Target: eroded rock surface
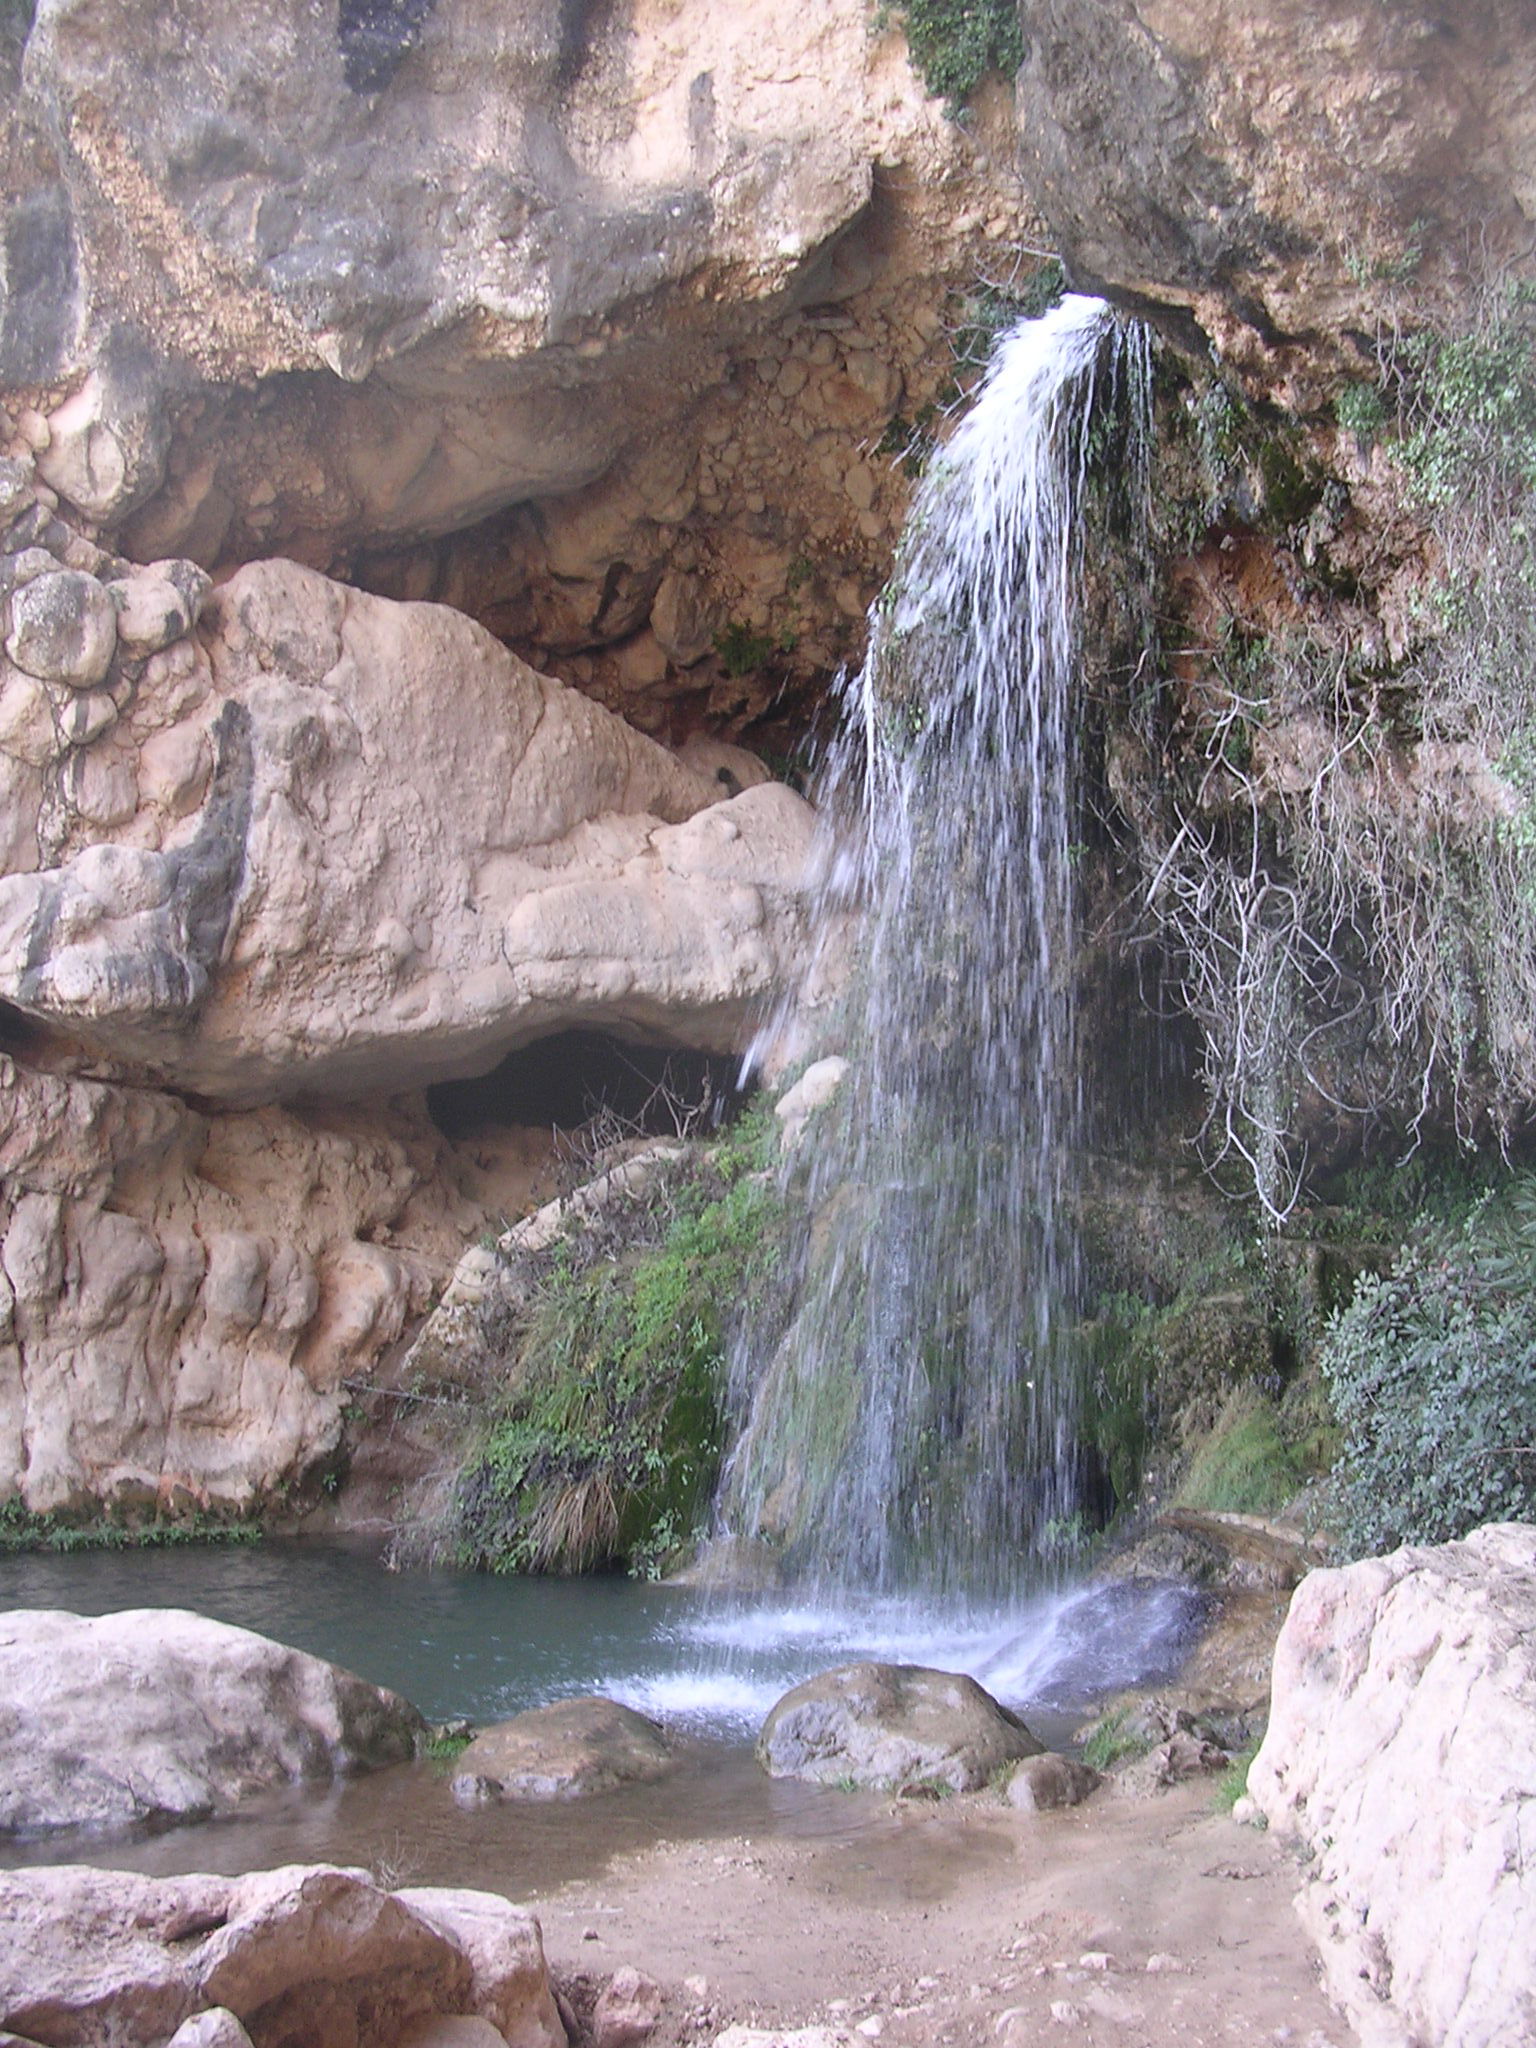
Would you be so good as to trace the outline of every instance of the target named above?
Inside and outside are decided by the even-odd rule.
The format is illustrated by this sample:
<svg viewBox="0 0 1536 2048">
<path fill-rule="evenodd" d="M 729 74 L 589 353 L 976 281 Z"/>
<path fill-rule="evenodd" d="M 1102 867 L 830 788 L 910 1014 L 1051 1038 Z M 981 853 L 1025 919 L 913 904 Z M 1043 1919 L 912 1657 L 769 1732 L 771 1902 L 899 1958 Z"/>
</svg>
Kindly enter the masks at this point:
<svg viewBox="0 0 1536 2048">
<path fill-rule="evenodd" d="M 585 1797 L 611 1790 L 624 1783 L 649 1782 L 666 1774 L 674 1765 L 672 1749 L 659 1725 L 617 1702 L 595 1697 L 551 1703 L 480 1731 L 460 1758 L 452 1791 L 459 1804 L 474 1805 L 497 1800 L 553 1800 Z"/>
<path fill-rule="evenodd" d="M 933 1785 L 964 1793 L 981 1789 L 1001 1766 L 1041 1753 L 1043 1747 L 1020 1720 L 968 1676 L 910 1666 L 860 1663 L 820 1675 L 793 1689 L 778 1702 L 766 1720 L 756 1746 L 758 1760 L 771 1776 L 800 1778 L 819 1783 L 851 1782 L 878 1789 Z"/>
<path fill-rule="evenodd" d="M 1449 2048 L 1515 2048 L 1536 2036 L 1536 1999 L 1529 1964 L 1536 1947 L 1536 1894 L 1529 1875 L 1529 1845 L 1536 1827 L 1531 1731 L 1536 1710 L 1536 1528 L 1508 1523 L 1477 1530 L 1462 1543 L 1402 1550 L 1340 1569 L 1311 1572 L 1298 1589 L 1276 1649 L 1271 1724 L 1248 1778 L 1249 1792 L 1274 1829 L 1299 1842 L 1310 1858 L 1297 1908 L 1320 1949 L 1329 1988 L 1368 2048 L 1403 2048 L 1427 2040 Z"/>
<path fill-rule="evenodd" d="M 359 1871 L 323 1866 L 292 1866 L 233 1879 L 199 1876 L 162 1880 L 71 1866 L 0 1875 L 0 2025 L 56 2048 L 158 2048 L 173 2036 L 187 2048 L 223 2048 L 245 2036 L 258 2048 L 302 2038 L 308 2048 L 391 2048 L 437 2021 L 477 2021 L 508 2048 L 566 2048 L 550 1992 L 537 1919 L 499 1897 L 471 1892 L 389 1893 Z"/>
<path fill-rule="evenodd" d="M 426 1307 L 479 1213 L 455 1193 L 444 1169 L 445 1146 L 420 1109 L 339 1107 L 302 1116 L 274 1107 L 218 1116 L 193 1109 L 173 1093 L 42 1072 L 0 1054 L 0 1498 L 19 1494 L 33 1510 L 69 1509 L 107 1500 L 129 1507 L 250 1509 L 282 1482 L 297 1480 L 336 1452 L 350 1387 Z"/>
<path fill-rule="evenodd" d="M 119 1062 L 173 1072 L 178 1088 L 223 1101 L 396 1090 L 487 1067 L 513 1045 L 573 1023 L 649 1033 L 724 1050 L 736 1045 L 802 939 L 800 885 L 810 838 L 810 809 L 787 788 L 767 782 L 721 804 L 720 785 L 572 691 L 534 674 L 471 622 L 448 610 L 365 597 L 287 562 L 242 569 L 212 602 L 206 636 L 151 660 L 123 717 L 69 759 L 79 782 L 122 792 L 63 820 L 63 841 L 0 884 L 0 995 Z M 186 776 L 155 777 L 170 757 L 203 764 L 207 795 L 182 824 Z M 42 805 L 46 761 L 32 772 L 34 810 Z"/>
<path fill-rule="evenodd" d="M 6 1705 L 0 1740 L 0 1832 L 106 1829 L 202 1819 L 274 1784 L 340 1775 L 409 1759 L 427 1731 L 410 1703 L 320 1659 L 187 1611 L 145 1609 L 87 1618 L 56 1611 L 14 1612 L 0 1618 L 0 1694 Z"/>
<path fill-rule="evenodd" d="M 1372 0 L 1337 0 L 1321 11 L 1307 0 L 1213 8 L 1199 0 L 1045 0 L 1026 9 L 1028 51 L 1016 91 L 1025 179 L 1079 279 L 1193 312 L 1226 361 L 1257 373 L 1267 393 L 1349 358 L 1353 336 L 1369 336 L 1397 286 L 1410 283 L 1417 317 L 1461 312 L 1469 274 L 1525 254 L 1536 209 L 1536 63 L 1522 0 L 1498 0 L 1470 11 Z"/>
</svg>

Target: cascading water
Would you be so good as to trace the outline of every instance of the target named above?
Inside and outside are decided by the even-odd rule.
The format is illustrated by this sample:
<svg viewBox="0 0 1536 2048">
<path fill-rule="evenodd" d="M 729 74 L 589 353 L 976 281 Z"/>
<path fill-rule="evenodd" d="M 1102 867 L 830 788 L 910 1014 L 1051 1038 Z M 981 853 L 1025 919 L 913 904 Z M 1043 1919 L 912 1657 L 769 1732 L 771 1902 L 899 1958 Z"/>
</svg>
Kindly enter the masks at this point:
<svg viewBox="0 0 1536 2048">
<path fill-rule="evenodd" d="M 1067 1354 L 1080 1283 L 1070 1186 L 1080 1131 L 1071 983 L 1075 777 L 1071 698 L 1080 511 L 1097 398 L 1128 375 L 1133 409 L 1146 409 L 1147 342 L 1096 300 L 1073 296 L 1003 340 L 976 404 L 931 468 L 909 519 L 895 577 L 876 609 L 870 657 L 846 690 L 846 737 L 832 763 L 822 802 L 846 824 L 824 888 L 824 926 L 859 908 L 858 962 L 832 1034 L 852 1069 L 811 1169 L 811 1230 L 801 1308 L 774 1358 L 738 1396 L 745 1423 L 721 1496 L 726 1527 L 779 1545 L 789 1566 L 827 1587 L 1003 1594 L 1057 1539 L 1075 1507 L 1076 1379 Z"/>
</svg>

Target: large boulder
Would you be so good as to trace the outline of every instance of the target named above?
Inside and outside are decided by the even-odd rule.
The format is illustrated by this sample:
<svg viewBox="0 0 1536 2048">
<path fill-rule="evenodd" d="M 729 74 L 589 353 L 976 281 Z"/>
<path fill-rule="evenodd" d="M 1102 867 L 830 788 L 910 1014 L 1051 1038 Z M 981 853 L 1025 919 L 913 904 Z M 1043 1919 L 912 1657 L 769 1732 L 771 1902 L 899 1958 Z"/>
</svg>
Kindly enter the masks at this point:
<svg viewBox="0 0 1536 2048">
<path fill-rule="evenodd" d="M 850 1783 L 876 1789 L 945 1786 L 958 1793 L 978 1790 L 1004 1767 L 1044 1749 L 1023 1722 L 968 1676 L 913 1666 L 860 1663 L 819 1675 L 790 1690 L 772 1709 L 756 1742 L 757 1759 L 772 1777 L 793 1777 L 826 1784 Z"/>
<path fill-rule="evenodd" d="M 359 1771 L 411 1758 L 426 1728 L 408 1702 L 324 1661 L 189 1611 L 145 1609 L 87 1618 L 57 1611 L 13 1612 L 0 1618 L 0 1834 L 73 1828 L 111 1829 L 205 1818 L 268 1786 Z"/>
<path fill-rule="evenodd" d="M 741 1047 L 761 1003 L 783 984 L 806 939 L 803 888 L 813 813 L 789 788 L 768 782 L 721 803 L 719 784 L 574 691 L 533 672 L 483 630 L 447 608 L 366 597 L 290 562 L 261 562 L 243 569 L 209 601 L 204 636 L 150 657 L 128 710 L 68 756 L 81 799 L 74 827 L 0 883 L 0 997 L 92 1046 L 102 1060 L 172 1072 L 178 1088 L 218 1102 L 390 1092 L 488 1069 L 509 1049 L 565 1027 L 592 1027 L 724 1051 Z M 54 763 L 15 761 L 37 817 Z"/>
<path fill-rule="evenodd" d="M 476 2022 L 485 2039 L 515 2048 L 565 2048 L 565 2037 L 551 1996 L 537 1919 L 499 1897 L 471 1892 L 390 1894 L 359 1871 L 326 1866 L 292 1866 L 233 1879 L 197 1875 L 167 1880 L 68 1866 L 0 1875 L 0 2026 L 52 2048 L 159 2048 L 173 2036 L 187 2048 L 228 2048 L 246 2038 L 260 2048 L 302 2040 L 306 2048 L 392 2048 L 436 2021 Z"/>
<path fill-rule="evenodd" d="M 523 1713 L 480 1732 L 461 1756 L 452 1786 L 455 1799 L 468 1806 L 495 1800 L 553 1800 L 591 1796 L 630 1782 L 649 1782 L 669 1772 L 674 1762 L 672 1750 L 660 1726 L 616 1701 L 594 1697 L 559 1701 Z"/>
<path fill-rule="evenodd" d="M 1298 1588 L 1276 1648 L 1270 1729 L 1247 1778 L 1249 1793 L 1272 1827 L 1297 1842 L 1308 1859 L 1297 1908 L 1321 1950 L 1328 1986 L 1368 2048 L 1518 2048 L 1536 2038 L 1536 1890 L 1529 1876 L 1536 1811 L 1536 1527 L 1494 1524 L 1444 1547 L 1414 1548 L 1308 1576 Z"/>
</svg>

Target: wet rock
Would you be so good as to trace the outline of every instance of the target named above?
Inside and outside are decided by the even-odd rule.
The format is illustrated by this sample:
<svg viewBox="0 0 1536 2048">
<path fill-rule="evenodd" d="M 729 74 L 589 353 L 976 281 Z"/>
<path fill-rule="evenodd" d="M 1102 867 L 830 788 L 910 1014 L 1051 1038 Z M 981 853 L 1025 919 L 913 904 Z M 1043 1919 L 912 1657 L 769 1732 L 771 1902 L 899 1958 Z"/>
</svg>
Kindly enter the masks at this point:
<svg viewBox="0 0 1536 2048">
<path fill-rule="evenodd" d="M 801 1077 L 774 1105 L 774 1114 L 780 1125 L 782 1145 L 786 1152 L 792 1152 L 799 1144 L 811 1119 L 835 1097 L 848 1071 L 849 1062 L 840 1056 L 832 1055 L 813 1062 Z"/>
<path fill-rule="evenodd" d="M 655 1780 L 673 1767 L 672 1751 L 661 1729 L 645 1717 L 611 1700 L 593 1698 L 555 1702 L 483 1730 L 463 1753 L 451 1787 L 456 1801 L 469 1806 L 497 1800 L 554 1800 L 593 1796 L 625 1783 Z"/>
<path fill-rule="evenodd" d="M 1179 1729 L 1162 1743 L 1158 1743 L 1115 1775 L 1118 1790 L 1143 1797 L 1183 1783 L 1188 1778 L 1203 1778 L 1214 1772 L 1224 1772 L 1232 1759 L 1224 1748 L 1191 1729 Z"/>
<path fill-rule="evenodd" d="M 261 1789 L 296 1780 L 337 1775 L 410 1758 L 425 1725 L 410 1704 L 335 1667 L 249 1632 L 178 1610 L 142 1610 L 87 1619 L 60 1612 L 18 1612 L 0 1617 L 0 1692 L 7 1709 L 0 1731 L 0 1832 L 32 1832 L 71 1828 L 110 1829 L 204 1818 Z"/>
<path fill-rule="evenodd" d="M 1536 1950 L 1536 1893 L 1528 1876 L 1536 1816 L 1530 1730 L 1536 1723 L 1536 1528 L 1508 1523 L 1481 1528 L 1462 1542 L 1417 1548 L 1310 1575 L 1297 1590 L 1276 1649 L 1269 1733 L 1249 1772 L 1248 1790 L 1271 1827 L 1308 1854 L 1298 1908 L 1320 1951 L 1328 1988 L 1370 2048 L 1431 2040 L 1440 2048 L 1487 2048 L 1536 2040 L 1536 1994 L 1529 1963 Z"/>
<path fill-rule="evenodd" d="M 1025 1811 L 1049 1811 L 1081 1803 L 1101 1782 L 1100 1774 L 1078 1761 L 1053 1752 L 1047 1752 L 1020 1762 L 1006 1782 L 1005 1797 L 1010 1805 Z"/>
<path fill-rule="evenodd" d="M 961 1792 L 978 1790 L 1002 1766 L 1043 1751 L 1024 1723 L 967 1676 L 911 1666 L 860 1663 L 814 1677 L 786 1694 L 769 1714 L 755 1747 L 758 1760 L 771 1776 L 896 1789 L 927 1784 Z"/>
<path fill-rule="evenodd" d="M 591 2022 L 592 2048 L 635 2048 L 653 2032 L 660 2019 L 663 2003 L 663 1993 L 658 1982 L 632 1966 L 626 1966 L 615 1972 L 595 2002 Z"/>
<path fill-rule="evenodd" d="M 14 592 L 10 601 L 10 629 L 5 645 L 11 659 L 24 673 L 74 689 L 89 689 L 104 681 L 117 644 L 116 610 L 104 587 L 93 577 L 76 570 L 58 570 L 31 579 Z"/>
</svg>

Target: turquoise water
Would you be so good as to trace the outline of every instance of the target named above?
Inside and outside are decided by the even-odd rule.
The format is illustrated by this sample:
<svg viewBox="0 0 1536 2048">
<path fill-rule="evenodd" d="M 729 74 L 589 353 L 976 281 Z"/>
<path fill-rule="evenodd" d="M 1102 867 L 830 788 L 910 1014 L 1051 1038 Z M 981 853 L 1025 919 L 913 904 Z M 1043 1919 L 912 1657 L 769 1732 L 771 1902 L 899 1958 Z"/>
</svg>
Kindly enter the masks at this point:
<svg viewBox="0 0 1536 2048">
<path fill-rule="evenodd" d="M 739 1600 L 614 1577 L 571 1581 L 498 1578 L 458 1572 L 386 1573 L 370 1552 L 331 1544 L 270 1542 L 257 1547 L 0 1559 L 0 1607 L 61 1607 L 84 1614 L 147 1606 L 185 1606 L 331 1659 L 412 1699 L 433 1720 L 462 1715 L 482 1724 L 557 1697 L 601 1691 L 659 1717 L 674 1735 L 680 1762 L 668 1779 L 582 1802 L 460 1811 L 449 1794 L 450 1769 L 424 1761 L 332 1785 L 299 1787 L 254 1801 L 226 1819 L 137 1839 L 58 1838 L 0 1845 L 0 1864 L 85 1861 L 161 1875 L 200 1869 L 230 1873 L 292 1862 L 333 1861 L 373 1867 L 397 1882 L 473 1883 L 520 1897 L 599 1870 L 616 1854 L 671 1840 L 790 1834 L 844 1838 L 884 1824 L 888 1800 L 766 1778 L 752 1759 L 750 1743 L 773 1701 L 805 1675 L 866 1656 L 968 1671 L 1027 1717 L 1048 1744 L 1066 1741 L 1096 1694 L 1164 1676 L 1178 1666 L 1197 1614 L 1189 1589 L 1170 1586 L 1091 1586 L 998 1610 L 962 1612 L 879 1601 L 825 1608 Z"/>
<path fill-rule="evenodd" d="M 0 1608 L 60 1607 L 87 1614 L 141 1606 L 184 1606 L 324 1657 L 409 1697 L 432 1720 L 462 1715 L 482 1724 L 563 1695 L 602 1692 L 717 1742 L 747 1742 L 782 1692 L 812 1673 L 865 1657 L 967 1671 L 1012 1706 L 1070 1715 L 1101 1693 L 1164 1676 L 1179 1660 L 1196 1607 L 1188 1588 L 1134 1584 L 1085 1587 L 987 1609 L 876 1599 L 815 1604 L 769 1598 L 753 1601 L 611 1576 L 569 1580 L 504 1577 L 453 1571 L 386 1573 L 370 1551 L 331 1544 L 269 1542 L 255 1546 L 0 1559 Z"/>
</svg>

